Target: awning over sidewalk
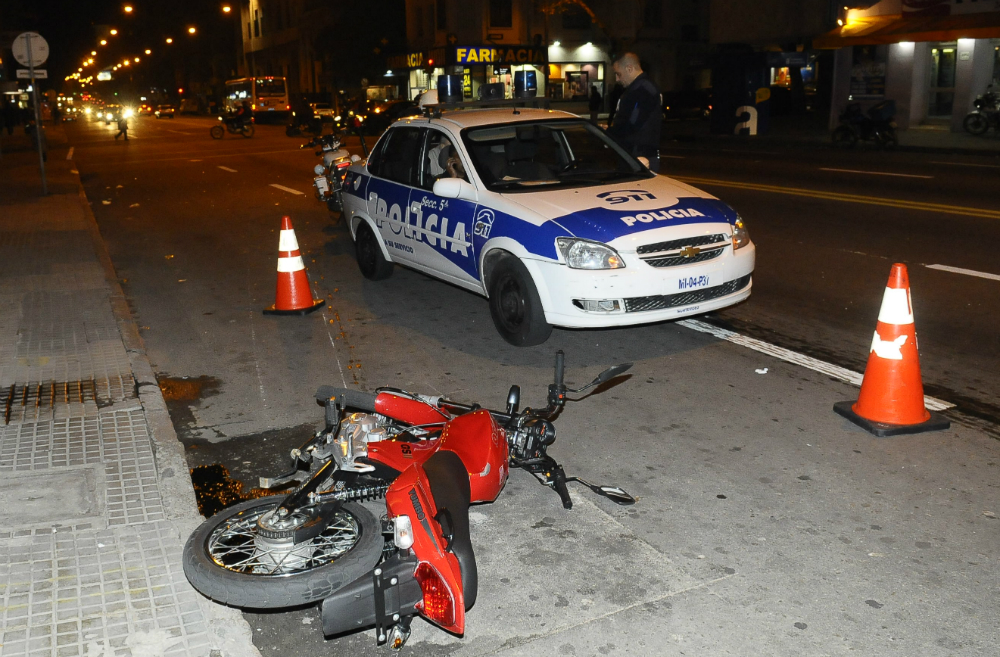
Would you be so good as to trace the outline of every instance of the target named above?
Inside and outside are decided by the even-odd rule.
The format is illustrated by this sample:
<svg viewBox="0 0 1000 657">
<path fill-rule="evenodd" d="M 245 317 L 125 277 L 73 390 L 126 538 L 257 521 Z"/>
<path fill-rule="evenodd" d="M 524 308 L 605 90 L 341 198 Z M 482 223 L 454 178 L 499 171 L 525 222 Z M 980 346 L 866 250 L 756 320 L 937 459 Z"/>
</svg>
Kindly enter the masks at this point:
<svg viewBox="0 0 1000 657">
<path fill-rule="evenodd" d="M 907 17 L 900 15 L 884 15 L 852 19 L 842 26 L 813 40 L 813 47 L 819 49 L 830 49 L 856 45 L 889 44 L 903 42 L 950 41 L 962 38 L 1000 38 L 1000 11 L 948 16 Z"/>
</svg>

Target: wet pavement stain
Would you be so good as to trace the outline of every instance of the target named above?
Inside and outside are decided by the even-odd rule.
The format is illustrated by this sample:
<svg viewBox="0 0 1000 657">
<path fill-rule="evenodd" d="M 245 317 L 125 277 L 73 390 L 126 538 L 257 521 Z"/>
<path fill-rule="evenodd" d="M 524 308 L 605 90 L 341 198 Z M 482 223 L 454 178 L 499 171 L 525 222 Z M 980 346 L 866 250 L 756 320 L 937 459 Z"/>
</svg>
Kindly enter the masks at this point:
<svg viewBox="0 0 1000 657">
<path fill-rule="evenodd" d="M 216 464 L 194 467 L 191 471 L 192 481 L 200 513 L 207 518 L 212 516 L 229 506 L 245 501 L 288 492 L 286 486 L 279 490 L 267 490 L 255 487 L 244 493 L 245 485 L 240 481 L 232 478 L 228 470 L 223 464 Z"/>
<path fill-rule="evenodd" d="M 218 379 L 210 376 L 184 377 L 158 376 L 157 380 L 168 409 L 175 430 L 180 438 L 190 437 L 197 430 L 197 423 L 194 413 L 194 409 L 199 407 L 205 398 L 219 394 L 219 389 L 222 382 Z"/>
</svg>

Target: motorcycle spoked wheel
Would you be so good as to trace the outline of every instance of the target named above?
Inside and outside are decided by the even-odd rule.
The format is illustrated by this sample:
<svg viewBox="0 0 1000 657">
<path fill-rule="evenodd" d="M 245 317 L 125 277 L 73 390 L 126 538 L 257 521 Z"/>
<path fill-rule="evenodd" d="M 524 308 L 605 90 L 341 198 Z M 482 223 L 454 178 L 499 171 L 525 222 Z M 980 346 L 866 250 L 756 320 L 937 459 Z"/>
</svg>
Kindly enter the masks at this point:
<svg viewBox="0 0 1000 657">
<path fill-rule="evenodd" d="M 971 113 L 964 118 L 963 123 L 963 128 L 969 133 L 977 136 L 985 134 L 989 128 L 989 123 L 986 117 L 981 114 Z"/>
<path fill-rule="evenodd" d="M 343 504 L 330 525 L 317 536 L 307 541 L 275 549 L 275 543 L 260 536 L 256 530 L 258 521 L 273 511 L 284 498 L 277 496 L 252 500 L 227 508 L 206 521 L 189 538 L 183 551 L 183 570 L 193 587 L 208 598 L 227 605 L 251 609 L 277 609 L 313 603 L 326 597 L 372 569 L 382 556 L 384 544 L 380 524 L 371 512 L 355 502 Z"/>
<path fill-rule="evenodd" d="M 222 139 L 224 135 L 224 131 L 223 127 L 219 125 L 215 125 L 210 129 L 210 133 L 213 139 Z"/>
<path fill-rule="evenodd" d="M 849 126 L 838 126 L 833 132 L 832 136 L 833 146 L 840 148 L 853 148 L 856 144 L 858 139 L 856 134 Z"/>
<path fill-rule="evenodd" d="M 243 137 L 248 138 L 253 137 L 255 130 L 253 124 L 244 124 L 241 128 L 241 133 Z"/>
</svg>

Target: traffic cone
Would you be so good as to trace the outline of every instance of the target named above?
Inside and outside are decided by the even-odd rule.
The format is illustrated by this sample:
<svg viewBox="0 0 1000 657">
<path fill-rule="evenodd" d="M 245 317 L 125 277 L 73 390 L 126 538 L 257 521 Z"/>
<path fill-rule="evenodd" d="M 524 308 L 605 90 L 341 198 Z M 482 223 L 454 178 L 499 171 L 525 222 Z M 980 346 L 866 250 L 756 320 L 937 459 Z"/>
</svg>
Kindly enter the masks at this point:
<svg viewBox="0 0 1000 657">
<path fill-rule="evenodd" d="M 303 261 L 290 217 L 283 216 L 279 240 L 279 253 L 277 271 L 276 303 L 262 312 L 266 315 L 304 315 L 322 307 L 326 303 L 321 299 L 313 299 Z"/>
<path fill-rule="evenodd" d="M 835 404 L 834 411 L 879 437 L 942 430 L 950 427 L 950 422 L 939 414 L 930 412 L 925 407 L 907 268 L 904 264 L 897 263 L 892 266 L 882 303 L 858 400 L 854 403 L 848 401 Z"/>
</svg>

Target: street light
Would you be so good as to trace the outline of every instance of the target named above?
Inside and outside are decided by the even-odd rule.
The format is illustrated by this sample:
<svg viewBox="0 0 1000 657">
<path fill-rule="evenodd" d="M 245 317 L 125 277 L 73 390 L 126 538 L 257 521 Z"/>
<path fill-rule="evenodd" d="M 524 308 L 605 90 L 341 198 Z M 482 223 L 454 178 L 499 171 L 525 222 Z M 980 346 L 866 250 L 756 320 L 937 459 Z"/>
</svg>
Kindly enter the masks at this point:
<svg viewBox="0 0 1000 657">
<path fill-rule="evenodd" d="M 111 28 L 110 33 L 112 36 L 119 34 L 118 33 L 117 29 L 112 29 Z"/>
<path fill-rule="evenodd" d="M 195 34 L 196 32 L 196 28 L 192 26 L 188 28 L 188 33 L 191 34 Z"/>
<path fill-rule="evenodd" d="M 94 56 L 98 55 L 96 50 L 95 51 L 91 51 L 91 55 Z"/>
<path fill-rule="evenodd" d="M 167 44 L 171 44 L 173 43 L 173 39 L 168 37 L 165 41 Z"/>
<path fill-rule="evenodd" d="M 100 42 L 100 45 L 104 46 L 107 45 L 107 40 L 102 39 Z"/>
<path fill-rule="evenodd" d="M 146 55 L 151 55 L 151 50 L 149 49 L 147 49 L 144 51 Z"/>
<path fill-rule="evenodd" d="M 140 58 L 139 57 L 135 57 L 134 60 L 135 63 L 139 63 L 140 62 Z"/>
<path fill-rule="evenodd" d="M 222 11 L 225 13 L 229 13 L 231 12 L 231 8 L 229 5 L 225 5 L 222 7 Z"/>
<path fill-rule="evenodd" d="M 133 7 L 129 5 L 125 5 L 124 8 L 123 8 L 126 13 L 130 13 L 133 11 Z"/>
</svg>

